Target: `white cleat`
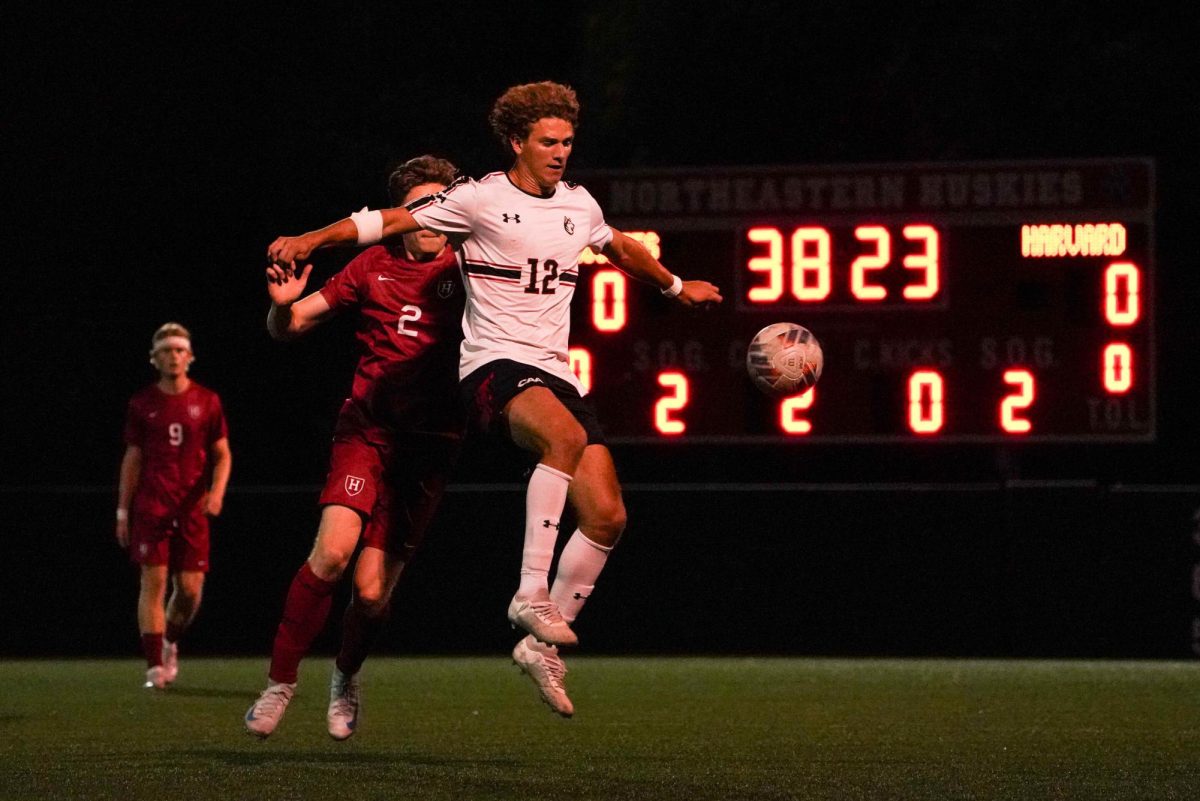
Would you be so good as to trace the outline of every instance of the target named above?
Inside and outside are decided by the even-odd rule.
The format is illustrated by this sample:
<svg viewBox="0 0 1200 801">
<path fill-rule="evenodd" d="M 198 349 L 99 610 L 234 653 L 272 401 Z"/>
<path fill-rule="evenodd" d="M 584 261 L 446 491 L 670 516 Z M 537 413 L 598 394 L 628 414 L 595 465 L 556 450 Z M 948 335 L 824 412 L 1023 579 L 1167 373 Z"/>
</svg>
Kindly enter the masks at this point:
<svg viewBox="0 0 1200 801">
<path fill-rule="evenodd" d="M 172 643 L 164 639 L 162 651 L 162 664 L 164 675 L 164 680 L 166 684 L 171 684 L 176 680 L 178 673 L 178 648 L 176 643 Z"/>
<path fill-rule="evenodd" d="M 263 739 L 271 735 L 276 728 L 293 696 L 296 684 L 292 683 L 270 683 L 247 712 L 244 718 L 245 727 L 248 732 Z"/>
<path fill-rule="evenodd" d="M 536 684 L 542 700 L 556 713 L 565 718 L 572 717 L 574 710 L 573 705 L 565 690 L 564 680 L 567 669 L 555 647 L 543 645 L 529 636 L 520 640 L 514 648 L 512 654 L 513 663 Z"/>
<path fill-rule="evenodd" d="M 355 733 L 359 714 L 361 690 L 357 674 L 345 677 L 335 665 L 331 678 L 330 687 L 330 698 L 327 716 L 328 731 L 331 737 L 340 741 L 346 740 Z"/>
<path fill-rule="evenodd" d="M 150 668 L 146 672 L 146 677 L 143 686 L 146 689 L 154 689 L 161 690 L 165 689 L 168 683 L 165 670 L 162 666 L 155 666 Z"/>
<path fill-rule="evenodd" d="M 547 589 L 541 589 L 528 597 L 514 596 L 507 610 L 507 617 L 514 628 L 519 626 L 539 641 L 552 645 L 573 646 L 578 644 L 578 638 L 563 618 L 557 606 L 550 597 Z"/>
</svg>

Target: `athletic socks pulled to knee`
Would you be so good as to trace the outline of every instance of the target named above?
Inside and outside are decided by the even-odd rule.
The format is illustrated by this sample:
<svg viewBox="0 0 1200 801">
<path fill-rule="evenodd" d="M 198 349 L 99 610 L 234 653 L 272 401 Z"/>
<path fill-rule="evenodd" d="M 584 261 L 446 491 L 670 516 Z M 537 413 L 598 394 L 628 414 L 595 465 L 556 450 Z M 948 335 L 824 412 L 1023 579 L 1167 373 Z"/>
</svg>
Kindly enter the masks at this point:
<svg viewBox="0 0 1200 801">
<path fill-rule="evenodd" d="M 295 576 L 288 591 L 282 616 L 274 642 L 269 677 L 273 682 L 296 683 L 299 664 L 326 623 L 332 601 L 332 595 L 337 581 L 327 581 L 317 577 L 306 561 Z"/>
<path fill-rule="evenodd" d="M 179 622 L 175 622 L 168 619 L 166 625 L 164 636 L 167 641 L 171 643 L 178 643 L 183 634 L 190 622 L 191 621 Z"/>
<path fill-rule="evenodd" d="M 573 622 L 591 594 L 598 578 L 605 565 L 612 548 L 600 545 L 587 538 L 582 531 L 576 529 L 562 552 L 551 591 L 551 597 L 565 620 L 569 623 Z"/>
<path fill-rule="evenodd" d="M 162 666 L 163 635 L 160 631 L 159 633 L 141 633 L 141 643 L 146 660 L 148 668 Z"/>
<path fill-rule="evenodd" d="M 367 607 L 353 600 L 347 607 L 343 619 L 343 630 L 341 647 L 335 661 L 336 668 L 345 676 L 357 674 L 366 658 L 378 635 L 390 617 L 390 603 L 375 615 L 368 614 Z"/>
<path fill-rule="evenodd" d="M 553 558 L 562 512 L 565 504 L 571 476 L 539 462 L 531 475 L 527 490 L 525 532 L 518 596 L 528 596 L 540 589 L 546 589 L 548 584 L 547 576 Z"/>
</svg>

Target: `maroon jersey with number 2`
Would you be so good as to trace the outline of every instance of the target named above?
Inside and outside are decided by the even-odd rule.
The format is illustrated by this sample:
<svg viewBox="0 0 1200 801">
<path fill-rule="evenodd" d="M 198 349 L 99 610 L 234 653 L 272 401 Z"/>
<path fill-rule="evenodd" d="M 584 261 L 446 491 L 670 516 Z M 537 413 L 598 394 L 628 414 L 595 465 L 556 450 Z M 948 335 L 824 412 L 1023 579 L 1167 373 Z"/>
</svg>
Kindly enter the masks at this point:
<svg viewBox="0 0 1200 801">
<path fill-rule="evenodd" d="M 463 292 L 457 259 L 449 247 L 431 261 L 419 262 L 408 259 L 402 250 L 376 246 L 363 251 L 319 290 L 331 309 L 357 307 L 362 320 L 357 336 L 362 348 L 347 406 L 341 413 L 344 418 L 350 411 L 366 426 L 382 429 L 377 433 L 415 432 L 461 434 L 462 417 L 457 400 L 457 362 L 462 333 Z"/>
</svg>

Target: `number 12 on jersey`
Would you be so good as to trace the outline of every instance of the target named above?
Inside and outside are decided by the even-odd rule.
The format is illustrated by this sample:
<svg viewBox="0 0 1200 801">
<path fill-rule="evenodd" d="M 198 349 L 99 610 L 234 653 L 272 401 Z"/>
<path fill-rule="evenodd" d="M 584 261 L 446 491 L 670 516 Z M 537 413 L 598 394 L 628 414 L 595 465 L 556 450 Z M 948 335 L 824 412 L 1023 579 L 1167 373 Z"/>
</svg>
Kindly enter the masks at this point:
<svg viewBox="0 0 1200 801">
<path fill-rule="evenodd" d="M 524 291 L 529 294 L 555 294 L 555 287 L 550 284 L 558 280 L 558 264 L 556 260 L 550 259 L 545 260 L 541 265 L 544 272 L 539 288 L 538 282 L 539 270 L 539 259 L 529 258 L 530 272 L 529 282 Z"/>
</svg>

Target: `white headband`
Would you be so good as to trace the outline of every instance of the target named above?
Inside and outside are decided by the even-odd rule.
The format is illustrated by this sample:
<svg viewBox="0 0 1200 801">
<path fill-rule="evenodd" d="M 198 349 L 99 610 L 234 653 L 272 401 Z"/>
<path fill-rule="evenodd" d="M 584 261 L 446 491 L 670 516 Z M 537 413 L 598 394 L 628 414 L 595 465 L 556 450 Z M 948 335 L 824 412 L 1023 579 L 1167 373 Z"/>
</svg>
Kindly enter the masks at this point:
<svg viewBox="0 0 1200 801">
<path fill-rule="evenodd" d="M 165 348 L 182 348 L 190 352 L 192 351 L 190 339 L 183 336 L 174 335 L 167 336 L 153 343 L 151 355 L 155 354 L 159 350 Z"/>
</svg>

